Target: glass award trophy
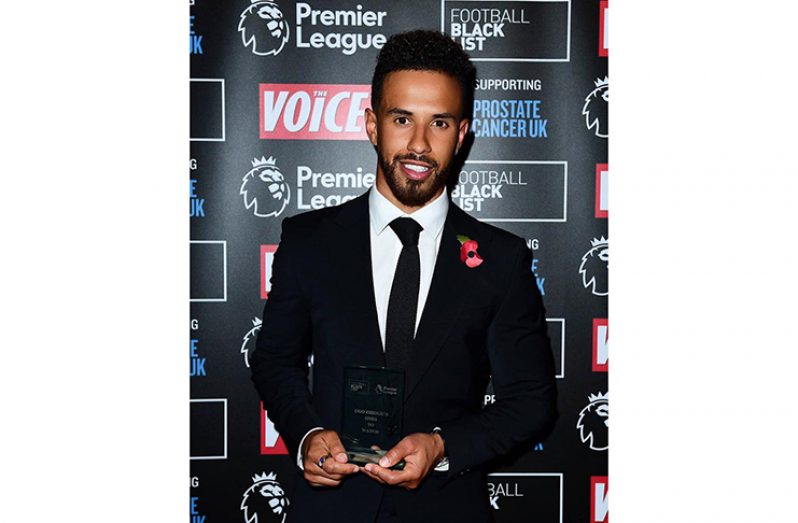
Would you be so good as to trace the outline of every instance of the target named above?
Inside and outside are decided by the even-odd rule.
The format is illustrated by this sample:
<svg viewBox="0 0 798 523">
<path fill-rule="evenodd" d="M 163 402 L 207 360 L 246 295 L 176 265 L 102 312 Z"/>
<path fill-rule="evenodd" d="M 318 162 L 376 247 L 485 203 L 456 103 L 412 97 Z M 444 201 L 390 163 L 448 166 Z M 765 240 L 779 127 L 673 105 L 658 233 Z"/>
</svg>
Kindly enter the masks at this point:
<svg viewBox="0 0 798 523">
<path fill-rule="evenodd" d="M 344 370 L 343 408 L 341 438 L 351 463 L 362 466 L 368 463 L 377 463 L 381 457 L 401 439 L 403 411 L 405 372 L 401 370 L 378 367 L 346 366 Z M 390 468 L 401 469 L 405 466 L 403 461 Z"/>
</svg>

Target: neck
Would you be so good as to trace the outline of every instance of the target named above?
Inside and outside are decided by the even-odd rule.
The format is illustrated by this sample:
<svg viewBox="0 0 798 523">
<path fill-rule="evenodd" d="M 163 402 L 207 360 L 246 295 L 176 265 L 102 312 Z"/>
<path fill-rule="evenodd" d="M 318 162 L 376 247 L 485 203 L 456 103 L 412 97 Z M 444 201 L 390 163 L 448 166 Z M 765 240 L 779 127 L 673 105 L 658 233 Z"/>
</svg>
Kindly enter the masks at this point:
<svg viewBox="0 0 798 523">
<path fill-rule="evenodd" d="M 411 214 L 428 205 L 432 202 L 436 200 L 445 189 L 444 186 L 423 204 L 418 206 L 408 206 L 399 201 L 384 181 L 378 178 L 374 186 L 378 192 L 382 195 L 395 206 L 407 214 Z"/>
</svg>

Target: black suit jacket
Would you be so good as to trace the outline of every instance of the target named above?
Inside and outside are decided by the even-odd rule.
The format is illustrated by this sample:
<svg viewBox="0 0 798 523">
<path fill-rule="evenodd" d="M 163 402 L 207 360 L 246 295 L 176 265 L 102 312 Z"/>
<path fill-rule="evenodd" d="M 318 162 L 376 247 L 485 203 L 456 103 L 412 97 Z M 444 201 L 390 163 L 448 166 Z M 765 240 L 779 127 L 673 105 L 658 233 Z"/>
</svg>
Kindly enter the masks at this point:
<svg viewBox="0 0 798 523">
<path fill-rule="evenodd" d="M 402 521 L 491 521 L 483 464 L 523 443 L 530 445 L 556 418 L 556 392 L 553 364 L 541 297 L 531 270 L 531 252 L 521 238 L 472 218 L 450 203 L 430 288 L 406 372 L 404 419 L 404 433 L 429 432 L 437 426 L 443 429 L 450 466 L 448 473 L 434 472 L 414 492 L 397 489 L 393 496 Z M 272 284 L 252 362 L 253 380 L 269 414 L 294 459 L 301 439 L 314 426 L 340 430 L 343 372 L 344 365 L 386 365 L 377 320 L 371 267 L 368 193 L 345 204 L 284 219 L 280 244 L 274 258 Z M 303 480 L 298 481 L 291 502 L 288 521 L 374 521 L 384 486 L 358 473 L 333 489 L 313 489 Z M 478 242 L 483 264 L 471 269 L 460 260 L 461 245 L 456 235 L 465 235 Z M 492 376 L 496 402 L 482 409 L 485 387 Z M 307 355 L 314 353 L 313 393 L 307 387 Z"/>
</svg>

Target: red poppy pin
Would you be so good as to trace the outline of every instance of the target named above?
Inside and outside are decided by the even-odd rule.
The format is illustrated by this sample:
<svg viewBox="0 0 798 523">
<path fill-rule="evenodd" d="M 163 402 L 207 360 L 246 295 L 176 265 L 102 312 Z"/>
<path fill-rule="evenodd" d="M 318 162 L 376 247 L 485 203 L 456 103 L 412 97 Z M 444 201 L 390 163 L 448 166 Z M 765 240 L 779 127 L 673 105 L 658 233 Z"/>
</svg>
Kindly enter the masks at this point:
<svg viewBox="0 0 798 523">
<path fill-rule="evenodd" d="M 461 261 L 465 263 L 467 267 L 472 268 L 478 267 L 484 261 L 477 251 L 478 247 L 478 243 L 467 236 L 461 235 L 457 235 L 457 239 L 461 244 L 460 257 Z"/>
</svg>

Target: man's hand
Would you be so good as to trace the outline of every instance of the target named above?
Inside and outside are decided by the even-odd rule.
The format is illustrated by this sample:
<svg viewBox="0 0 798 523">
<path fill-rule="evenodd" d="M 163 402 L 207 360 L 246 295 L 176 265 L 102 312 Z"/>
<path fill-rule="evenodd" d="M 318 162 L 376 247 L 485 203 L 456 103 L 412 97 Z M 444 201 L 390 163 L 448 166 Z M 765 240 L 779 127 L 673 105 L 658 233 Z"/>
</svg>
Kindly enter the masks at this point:
<svg viewBox="0 0 798 523">
<path fill-rule="evenodd" d="M 439 434 L 414 433 L 405 437 L 382 457 L 378 465 L 374 464 L 366 464 L 363 470 L 370 477 L 384 484 L 401 486 L 409 490 L 417 488 L 423 480 L 444 456 L 444 442 Z M 403 458 L 405 462 L 404 470 L 398 471 L 390 470 L 390 467 L 401 461 Z"/>
<path fill-rule="evenodd" d="M 302 451 L 304 471 L 304 477 L 311 486 L 318 487 L 334 487 L 339 485 L 342 479 L 349 475 L 356 473 L 360 470 L 358 466 L 347 463 L 348 459 L 346 452 L 336 432 L 332 430 L 319 430 L 311 433 L 306 437 Z"/>
</svg>

